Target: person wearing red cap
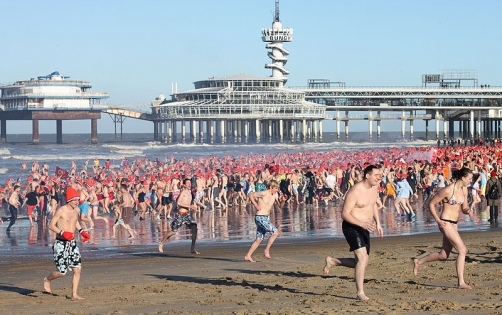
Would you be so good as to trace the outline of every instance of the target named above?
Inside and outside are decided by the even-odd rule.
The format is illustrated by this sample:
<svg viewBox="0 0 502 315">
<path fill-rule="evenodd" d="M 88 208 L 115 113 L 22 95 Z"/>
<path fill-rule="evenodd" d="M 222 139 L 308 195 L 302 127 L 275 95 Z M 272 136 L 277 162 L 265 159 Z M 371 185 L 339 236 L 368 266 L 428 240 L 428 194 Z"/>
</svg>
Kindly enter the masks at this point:
<svg viewBox="0 0 502 315">
<path fill-rule="evenodd" d="M 80 215 L 78 204 L 79 205 L 80 194 L 74 188 L 67 188 L 66 195 L 67 204 L 57 209 L 48 228 L 56 234 L 53 247 L 54 261 L 56 265 L 57 271 L 53 271 L 48 277 L 44 278 L 44 291 L 51 293 L 50 282 L 61 277 L 65 276 L 68 270 L 73 270 L 72 291 L 72 300 L 80 300 L 84 299 L 77 294 L 81 271 L 81 257 L 80 252 L 74 237 L 74 233 L 77 228 L 82 237 L 82 241 L 86 243 L 89 239 L 89 234 L 83 230 L 78 220 Z"/>
<path fill-rule="evenodd" d="M 176 234 L 178 230 L 182 225 L 186 225 L 190 230 L 192 235 L 191 254 L 201 254 L 195 249 L 195 245 L 197 236 L 197 224 L 195 220 L 194 221 L 189 211 L 198 211 L 198 205 L 192 204 L 191 183 L 191 179 L 185 178 L 182 183 L 182 190 L 178 198 L 177 203 L 177 212 L 171 224 L 171 230 L 159 241 L 158 248 L 159 252 L 163 253 L 163 244 L 171 237 Z"/>
</svg>

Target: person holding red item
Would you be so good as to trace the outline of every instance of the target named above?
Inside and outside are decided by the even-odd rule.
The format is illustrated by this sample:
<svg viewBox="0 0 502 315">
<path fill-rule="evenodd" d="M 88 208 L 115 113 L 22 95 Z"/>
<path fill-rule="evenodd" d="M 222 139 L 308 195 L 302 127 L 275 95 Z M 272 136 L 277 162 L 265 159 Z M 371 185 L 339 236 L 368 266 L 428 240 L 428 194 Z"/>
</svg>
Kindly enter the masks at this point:
<svg viewBox="0 0 502 315">
<path fill-rule="evenodd" d="M 48 277 L 44 278 L 44 290 L 51 294 L 50 282 L 66 275 L 67 271 L 73 269 L 72 292 L 72 300 L 80 300 L 84 299 L 77 294 L 78 286 L 80 280 L 81 270 L 81 256 L 74 237 L 74 233 L 77 228 L 80 233 L 82 238 L 82 242 L 87 242 L 90 238 L 88 233 L 82 229 L 78 219 L 80 214 L 78 205 L 79 205 L 80 194 L 73 188 L 67 188 L 66 195 L 67 204 L 57 209 L 49 225 L 49 229 L 57 234 L 54 241 L 53 250 L 54 261 L 56 265 L 57 271 L 53 271 Z"/>
</svg>

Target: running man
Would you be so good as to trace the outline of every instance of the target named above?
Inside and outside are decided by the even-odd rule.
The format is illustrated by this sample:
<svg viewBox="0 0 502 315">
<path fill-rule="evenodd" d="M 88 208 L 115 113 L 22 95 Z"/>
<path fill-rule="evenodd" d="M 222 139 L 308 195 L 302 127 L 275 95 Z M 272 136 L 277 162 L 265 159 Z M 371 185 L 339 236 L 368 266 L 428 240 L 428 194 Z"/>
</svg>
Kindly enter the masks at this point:
<svg viewBox="0 0 502 315">
<path fill-rule="evenodd" d="M 268 184 L 268 190 L 253 193 L 248 196 L 251 202 L 257 210 L 255 217 L 255 223 L 257 227 L 256 238 L 249 250 L 244 259 L 251 262 L 256 262 L 252 257 L 252 255 L 264 239 L 264 237 L 267 232 L 272 233 L 267 242 L 264 254 L 267 259 L 271 259 L 270 253 L 270 249 L 278 234 L 278 230 L 269 220 L 270 213 L 275 203 L 277 203 L 282 210 L 285 200 L 279 201 L 279 194 L 278 196 L 279 185 L 276 180 L 270 180 Z"/>
<path fill-rule="evenodd" d="M 375 165 L 370 165 L 364 169 L 363 176 L 364 180 L 356 184 L 349 190 L 346 196 L 342 212 L 342 230 L 347 241 L 350 247 L 350 251 L 354 251 L 354 258 L 334 258 L 328 255 L 325 259 L 325 265 L 323 272 L 326 276 L 332 266 L 343 266 L 355 269 L 355 279 L 357 294 L 356 299 L 364 301 L 371 299 L 365 295 L 363 287 L 366 266 L 368 265 L 370 248 L 370 232 L 376 231 L 380 237 L 383 237 L 383 231 L 380 222 L 378 209 L 376 201 L 379 196 L 377 188 L 382 178 L 381 171 Z"/>
<path fill-rule="evenodd" d="M 77 292 L 81 273 L 81 256 L 78 247 L 74 238 L 74 233 L 77 228 L 82 237 L 82 242 L 86 242 L 90 239 L 88 233 L 82 229 L 78 221 L 80 213 L 78 208 L 80 195 L 75 189 L 69 188 L 66 192 L 66 196 L 67 204 L 57 209 L 49 225 L 49 229 L 57 234 L 53 246 L 53 251 L 54 261 L 56 265 L 57 271 L 53 271 L 48 277 L 44 278 L 44 288 L 46 292 L 51 293 L 50 282 L 66 275 L 67 271 L 73 269 L 72 292 L 72 300 L 83 300 L 84 298 L 80 297 Z"/>
<path fill-rule="evenodd" d="M 17 219 L 18 215 L 18 210 L 21 205 L 20 199 L 21 200 L 22 200 L 20 194 L 20 187 L 19 185 L 15 185 L 11 194 L 8 200 L 9 206 L 9 210 L 11 215 L 9 224 L 6 230 L 7 234 L 11 232 L 11 228 L 15 223 Z"/>
<path fill-rule="evenodd" d="M 197 235 L 197 223 L 193 219 L 190 213 L 190 210 L 197 211 L 199 206 L 192 204 L 191 183 L 191 179 L 185 178 L 182 185 L 182 190 L 177 200 L 177 212 L 171 224 L 171 231 L 166 234 L 159 243 L 158 246 L 159 252 L 163 253 L 163 244 L 171 237 L 176 234 L 178 229 L 184 224 L 191 230 L 192 237 L 191 252 L 193 254 L 201 254 L 195 250 L 195 246 Z"/>
</svg>

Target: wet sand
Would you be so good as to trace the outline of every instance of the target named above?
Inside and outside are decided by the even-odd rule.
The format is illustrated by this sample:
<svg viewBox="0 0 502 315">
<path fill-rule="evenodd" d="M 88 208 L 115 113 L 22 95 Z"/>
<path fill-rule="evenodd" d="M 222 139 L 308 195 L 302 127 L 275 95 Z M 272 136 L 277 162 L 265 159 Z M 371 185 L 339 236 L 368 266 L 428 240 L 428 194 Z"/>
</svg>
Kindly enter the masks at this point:
<svg viewBox="0 0 502 315">
<path fill-rule="evenodd" d="M 496 228 L 481 232 L 461 232 L 462 236 L 470 252 L 466 260 L 465 279 L 474 289 L 470 291 L 456 290 L 455 251 L 447 261 L 427 264 L 420 267 L 418 276 L 413 276 L 411 259 L 439 249 L 442 237 L 440 233 L 373 238 L 369 265 L 366 272 L 365 290 L 371 301 L 356 302 L 352 268 L 333 267 L 327 276 L 322 274 L 325 256 L 352 257 L 344 240 L 323 237 L 278 239 L 272 248 L 272 259 L 268 260 L 263 255 L 264 244 L 257 250 L 254 257 L 259 262 L 251 263 L 243 260 L 250 243 L 236 242 L 201 244 L 198 248 L 202 255 L 194 256 L 189 253 L 189 242 L 166 243 L 163 254 L 159 253 L 156 246 L 133 246 L 111 249 L 110 255 L 85 252 L 79 293 L 85 301 L 71 301 L 68 297 L 71 293 L 71 273 L 51 283 L 54 295 L 43 293 L 43 278 L 55 269 L 50 253 L 34 253 L 27 264 L 21 261 L 22 257 L 8 257 L 9 265 L 1 265 L 1 293 L 0 308 L 3 314 L 276 314 L 349 314 L 356 313 L 383 314 L 502 314 L 502 259 L 501 228 Z"/>
</svg>

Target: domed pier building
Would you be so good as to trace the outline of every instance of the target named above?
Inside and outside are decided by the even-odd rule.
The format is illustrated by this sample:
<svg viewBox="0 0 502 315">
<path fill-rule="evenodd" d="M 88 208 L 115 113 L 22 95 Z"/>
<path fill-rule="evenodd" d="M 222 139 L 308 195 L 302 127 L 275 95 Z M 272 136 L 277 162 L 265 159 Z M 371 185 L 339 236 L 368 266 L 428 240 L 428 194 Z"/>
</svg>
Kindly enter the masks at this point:
<svg viewBox="0 0 502 315">
<path fill-rule="evenodd" d="M 267 43 L 268 55 L 272 62 L 264 66 L 272 70 L 271 77 L 265 77 L 243 74 L 209 79 L 195 82 L 195 89 L 179 93 L 174 91 L 171 99 L 167 100 L 161 94 L 152 104 L 154 117 L 154 134 L 155 140 L 167 143 L 176 142 L 240 142 L 269 140 L 280 141 L 317 139 L 322 137 L 322 120 L 327 118 L 325 105 L 305 101 L 305 92 L 284 88 L 289 71 L 284 68 L 289 52 L 283 47 L 283 43 L 292 41 L 293 29 L 284 28 L 279 18 L 279 1 L 276 0 L 273 23 L 271 28 L 262 29 L 262 40 Z"/>
</svg>

